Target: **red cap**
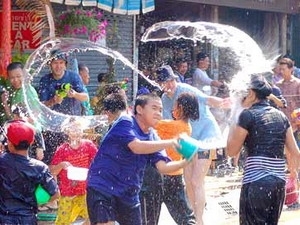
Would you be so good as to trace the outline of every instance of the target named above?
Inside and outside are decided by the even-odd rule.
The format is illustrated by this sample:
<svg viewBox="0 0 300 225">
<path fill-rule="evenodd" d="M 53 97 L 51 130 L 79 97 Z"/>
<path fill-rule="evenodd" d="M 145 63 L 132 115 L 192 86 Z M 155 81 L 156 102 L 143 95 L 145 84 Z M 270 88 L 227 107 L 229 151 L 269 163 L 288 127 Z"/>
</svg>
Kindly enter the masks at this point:
<svg viewBox="0 0 300 225">
<path fill-rule="evenodd" d="M 22 141 L 26 141 L 29 143 L 27 144 L 32 144 L 34 140 L 35 131 L 34 127 L 30 124 L 24 121 L 18 120 L 8 123 L 7 128 L 6 127 L 7 133 L 6 131 L 7 138 L 12 144 L 16 146 L 20 144 Z"/>
</svg>

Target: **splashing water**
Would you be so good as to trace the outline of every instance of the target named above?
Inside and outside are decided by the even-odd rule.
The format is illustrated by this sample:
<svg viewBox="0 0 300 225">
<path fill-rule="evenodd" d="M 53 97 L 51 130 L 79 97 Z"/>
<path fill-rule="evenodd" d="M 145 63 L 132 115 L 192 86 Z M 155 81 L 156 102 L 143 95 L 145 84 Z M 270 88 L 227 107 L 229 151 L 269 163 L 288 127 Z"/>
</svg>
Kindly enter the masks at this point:
<svg viewBox="0 0 300 225">
<path fill-rule="evenodd" d="M 265 58 L 262 51 L 254 40 L 244 32 L 232 26 L 208 22 L 198 22 L 176 21 L 166 21 L 155 24 L 146 30 L 141 39 L 142 42 L 157 41 L 162 41 L 181 38 L 196 41 L 203 41 L 204 39 L 209 40 L 211 44 L 217 47 L 228 48 L 232 49 L 236 55 L 242 70 L 248 74 L 256 72 L 263 72 L 269 70 L 271 65 Z"/>
<path fill-rule="evenodd" d="M 183 38 L 195 41 L 203 41 L 204 38 L 208 39 L 212 45 L 222 48 L 229 48 L 234 52 L 239 64 L 241 70 L 234 74 L 230 84 L 230 89 L 235 102 L 244 94 L 249 82 L 247 74 L 255 73 L 270 70 L 271 64 L 263 55 L 261 50 L 254 40 L 242 31 L 231 26 L 213 23 L 203 22 L 164 21 L 166 22 L 156 23 L 147 30 L 142 37 L 141 41 L 145 42 L 154 41 L 160 41 Z M 96 51 L 112 58 L 116 61 L 120 61 L 136 73 L 140 75 L 152 85 L 158 87 L 157 83 L 149 79 L 140 71 L 127 59 L 120 53 L 92 42 L 80 39 L 68 38 L 62 38 L 58 39 L 53 39 L 43 44 L 31 54 L 25 66 L 25 78 L 23 83 L 25 94 L 26 105 L 31 116 L 36 119 L 38 123 L 50 130 L 56 131 L 60 130 L 60 125 L 71 116 L 53 111 L 35 99 L 30 99 L 30 89 L 26 88 L 32 79 L 39 74 L 42 69 L 52 57 L 51 52 L 58 50 L 63 53 L 70 54 L 79 52 Z M 88 128 L 97 126 L 106 122 L 106 117 L 99 116 L 80 116 L 79 120 Z M 234 104 L 235 107 L 240 104 Z M 232 110 L 236 112 L 241 110 Z"/>
<path fill-rule="evenodd" d="M 23 87 L 25 98 L 25 103 L 31 117 L 41 126 L 48 130 L 57 131 L 61 131 L 61 125 L 67 123 L 64 121 L 69 121 L 70 117 L 76 117 L 76 120 L 81 122 L 83 129 L 85 129 L 103 125 L 107 123 L 107 119 L 106 116 L 99 115 L 91 116 L 72 116 L 63 114 L 52 110 L 46 106 L 37 99 L 32 97 L 31 89 L 28 87 L 35 76 L 38 76 L 43 67 L 54 57 L 51 53 L 57 51 L 67 55 L 75 53 L 91 51 L 95 51 L 103 55 L 111 57 L 115 62 L 118 61 L 122 62 L 124 66 L 129 68 L 141 76 L 152 85 L 158 87 L 158 84 L 144 76 L 142 72 L 137 69 L 131 62 L 118 52 L 108 48 L 92 42 L 80 39 L 70 38 L 62 38 L 58 39 L 52 39 L 43 44 L 31 54 L 25 65 L 24 70 L 25 74 L 24 78 Z"/>
<path fill-rule="evenodd" d="M 246 96 L 250 81 L 250 74 L 270 71 L 273 61 L 266 59 L 257 43 L 248 35 L 244 32 L 232 26 L 208 22 L 169 21 L 165 21 L 163 22 L 157 23 L 148 28 L 140 40 L 144 42 L 157 41 L 163 41 L 175 39 L 181 39 L 181 38 L 194 41 L 194 42 L 208 40 L 212 45 L 221 49 L 228 49 L 235 54 L 231 54 L 227 51 L 219 51 L 223 54 L 228 54 L 230 58 L 238 64 L 239 69 L 231 72 L 232 78 L 229 84 L 230 94 L 233 104 L 230 117 L 235 119 L 242 109 L 241 103 L 241 99 Z"/>
<path fill-rule="evenodd" d="M 244 32 L 232 26 L 208 22 L 199 22 L 177 21 L 167 21 L 163 22 L 157 23 L 147 29 L 141 39 L 142 42 L 157 41 L 162 41 L 174 39 L 182 39 L 180 38 L 191 40 L 195 42 L 199 41 L 208 40 L 213 45 L 220 48 L 228 48 L 236 54 L 232 60 L 237 60 L 241 69 L 234 74 L 230 86 L 231 91 L 238 91 L 247 89 L 249 82 L 249 75 L 253 73 L 265 72 L 271 70 L 272 61 L 265 58 L 262 51 L 256 42 L 248 35 Z"/>
</svg>

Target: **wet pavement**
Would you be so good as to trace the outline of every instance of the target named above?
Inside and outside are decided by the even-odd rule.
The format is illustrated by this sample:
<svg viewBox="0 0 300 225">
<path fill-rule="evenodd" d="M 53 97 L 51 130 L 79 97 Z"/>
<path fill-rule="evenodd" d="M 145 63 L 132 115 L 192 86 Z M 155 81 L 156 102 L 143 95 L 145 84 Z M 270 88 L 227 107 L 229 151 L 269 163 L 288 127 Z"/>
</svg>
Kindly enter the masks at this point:
<svg viewBox="0 0 300 225">
<path fill-rule="evenodd" d="M 207 204 L 206 209 L 204 213 L 204 217 L 205 225 L 239 225 L 238 214 L 239 194 L 241 185 L 242 173 L 236 172 L 230 175 L 225 175 L 224 177 L 208 176 L 206 178 L 206 188 Z M 300 208 L 293 209 L 289 209 L 285 206 L 281 215 L 279 225 L 293 225 L 300 224 Z M 163 205 L 159 222 L 159 225 L 176 225 L 168 212 L 167 208 Z M 40 221 L 38 225 L 47 225 L 54 224 L 54 222 L 48 221 Z M 82 222 L 80 220 L 73 224 L 81 224 Z"/>
<path fill-rule="evenodd" d="M 239 196 L 241 184 L 242 174 L 237 172 L 230 175 L 225 175 L 224 177 L 208 176 L 206 178 L 206 188 L 207 204 L 206 209 L 204 213 L 204 219 L 205 225 L 238 225 L 239 223 L 238 211 L 239 207 Z M 288 209 L 285 205 L 278 225 L 295 225 L 300 224 L 300 208 L 292 209 Z M 176 225 L 176 224 L 171 217 L 168 212 L 167 208 L 163 205 L 159 225 Z"/>
</svg>

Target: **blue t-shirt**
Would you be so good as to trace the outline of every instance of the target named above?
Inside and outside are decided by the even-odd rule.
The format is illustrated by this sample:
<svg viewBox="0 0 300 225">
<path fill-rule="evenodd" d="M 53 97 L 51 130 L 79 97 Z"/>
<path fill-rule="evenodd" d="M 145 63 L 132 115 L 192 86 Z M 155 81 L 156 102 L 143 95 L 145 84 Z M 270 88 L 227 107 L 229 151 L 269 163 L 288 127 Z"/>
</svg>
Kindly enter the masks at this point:
<svg viewBox="0 0 300 225">
<path fill-rule="evenodd" d="M 208 105 L 206 104 L 208 96 L 201 91 L 194 87 L 184 83 L 178 83 L 176 90 L 172 99 L 165 94 L 164 93 L 162 97 L 163 109 L 163 119 L 172 119 L 172 110 L 175 104 L 176 100 L 181 93 L 188 92 L 193 94 L 197 97 L 199 105 L 199 112 L 200 116 L 198 120 L 190 121 L 192 128 L 192 132 L 191 136 L 196 139 L 203 141 L 209 139 L 222 139 L 221 131 L 213 115 L 210 110 Z"/>
<path fill-rule="evenodd" d="M 81 79 L 79 75 L 78 74 L 71 71 L 66 70 L 62 78 L 58 80 L 54 79 L 52 74 L 47 74 L 41 78 L 38 91 L 39 97 L 41 102 L 47 101 L 54 97 L 54 96 L 61 85 L 70 83 L 72 88 L 73 89 L 77 92 L 81 93 L 84 92 L 83 84 Z M 54 105 L 52 109 L 58 112 L 59 112 L 70 115 L 81 115 L 82 109 L 81 102 L 75 98 L 71 98 L 65 97 L 62 102 L 63 103 Z"/>
<path fill-rule="evenodd" d="M 86 86 L 84 84 L 83 89 L 84 87 L 84 91 L 88 96 L 88 100 L 86 101 L 84 101 L 81 103 L 83 108 L 82 111 L 82 115 L 93 115 L 94 113 L 91 107 L 90 102 L 89 94 Z"/>
<path fill-rule="evenodd" d="M 139 190 L 140 192 L 143 177 L 146 164 L 149 160 L 153 166 L 160 160 L 169 161 L 164 152 L 158 152 L 151 154 L 136 154 L 132 152 L 128 146 L 129 143 L 135 139 L 144 140 L 154 140 L 156 139 L 154 131 L 151 130 L 150 133 L 145 134 L 138 125 L 134 117 L 127 115 L 122 115 L 113 125 L 105 136 L 93 161 L 89 170 L 88 181 L 87 186 L 110 194 L 120 198 L 129 205 L 134 205 L 139 203 Z"/>
<path fill-rule="evenodd" d="M 50 195 L 54 195 L 58 190 L 58 186 L 56 182 L 50 172 L 47 165 L 42 162 L 38 160 L 16 154 L 6 153 L 0 155 L 0 214 L 6 215 L 17 216 L 31 216 L 37 214 L 37 203 L 34 192 L 38 185 L 40 184 Z"/>
</svg>

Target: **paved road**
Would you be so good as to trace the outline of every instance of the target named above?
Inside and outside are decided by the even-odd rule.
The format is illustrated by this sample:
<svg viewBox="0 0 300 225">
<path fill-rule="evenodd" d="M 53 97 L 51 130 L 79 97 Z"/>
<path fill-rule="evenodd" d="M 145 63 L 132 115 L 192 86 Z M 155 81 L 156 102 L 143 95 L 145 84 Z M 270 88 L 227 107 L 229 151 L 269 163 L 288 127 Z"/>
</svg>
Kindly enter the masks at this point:
<svg viewBox="0 0 300 225">
<path fill-rule="evenodd" d="M 206 176 L 206 184 L 207 206 L 205 211 L 204 216 L 205 225 L 238 225 L 238 210 L 239 196 L 241 181 L 241 174 L 236 173 L 231 176 L 227 176 L 219 178 L 210 176 Z M 291 210 L 288 210 L 285 206 L 281 216 L 280 221 L 278 225 L 296 225 L 300 224 L 300 208 Z M 163 205 L 159 222 L 159 225 L 176 225 L 165 206 Z M 39 225 L 49 225 L 55 223 L 45 222 L 40 222 Z M 74 224 L 78 225 L 82 222 L 78 221 Z"/>
<path fill-rule="evenodd" d="M 207 200 L 207 205 L 206 209 L 204 213 L 204 217 L 205 225 L 238 225 L 238 209 L 239 199 L 241 174 L 234 174 L 231 176 L 226 176 L 222 178 L 207 176 L 206 180 Z M 278 225 L 296 225 L 300 224 L 300 208 L 291 210 L 287 209 L 285 206 L 281 215 L 280 221 Z M 176 225 L 176 224 L 168 212 L 167 208 L 163 205 L 161 215 L 159 222 L 159 225 Z"/>
</svg>

